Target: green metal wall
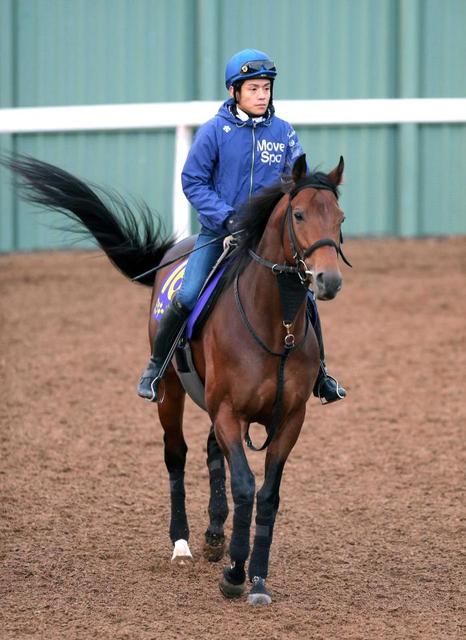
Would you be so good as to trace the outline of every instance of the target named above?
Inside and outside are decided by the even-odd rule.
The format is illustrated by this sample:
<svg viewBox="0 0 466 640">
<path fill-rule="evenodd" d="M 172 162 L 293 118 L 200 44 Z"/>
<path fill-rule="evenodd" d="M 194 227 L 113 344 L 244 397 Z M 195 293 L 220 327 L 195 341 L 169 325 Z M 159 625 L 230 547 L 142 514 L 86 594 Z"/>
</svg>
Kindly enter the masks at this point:
<svg viewBox="0 0 466 640">
<path fill-rule="evenodd" d="M 424 97 L 466 97 L 466 0 L 292 0 L 151 0 L 0 0 L 0 107 L 10 107 L 219 99 L 224 98 L 223 71 L 226 60 L 237 50 L 251 46 L 268 51 L 274 57 L 280 72 L 274 93 L 277 99 L 323 99 Z M 343 205 L 347 213 L 346 233 L 350 235 L 387 234 L 416 235 L 466 233 L 465 197 L 466 185 L 466 125 L 405 125 L 299 128 L 300 137 L 312 165 L 332 168 L 342 153 L 347 166 Z M 25 152 L 54 163 L 95 182 L 147 200 L 169 220 L 173 177 L 174 131 L 141 131 L 0 136 L 0 149 Z M 28 206 L 17 200 L 3 173 L 0 177 L 0 251 L 64 246 L 69 239 L 32 219 Z"/>
</svg>

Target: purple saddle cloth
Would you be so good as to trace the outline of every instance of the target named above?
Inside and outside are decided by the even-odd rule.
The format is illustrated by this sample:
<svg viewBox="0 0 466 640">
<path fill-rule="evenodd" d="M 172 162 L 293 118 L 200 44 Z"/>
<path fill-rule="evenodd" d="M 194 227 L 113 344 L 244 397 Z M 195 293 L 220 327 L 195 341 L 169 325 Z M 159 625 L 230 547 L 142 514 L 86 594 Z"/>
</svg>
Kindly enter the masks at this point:
<svg viewBox="0 0 466 640">
<path fill-rule="evenodd" d="M 189 340 L 193 337 L 195 326 L 207 304 L 220 280 L 225 271 L 226 266 L 222 264 L 203 291 L 199 297 L 193 310 L 188 319 L 186 330 L 186 335 Z"/>
</svg>

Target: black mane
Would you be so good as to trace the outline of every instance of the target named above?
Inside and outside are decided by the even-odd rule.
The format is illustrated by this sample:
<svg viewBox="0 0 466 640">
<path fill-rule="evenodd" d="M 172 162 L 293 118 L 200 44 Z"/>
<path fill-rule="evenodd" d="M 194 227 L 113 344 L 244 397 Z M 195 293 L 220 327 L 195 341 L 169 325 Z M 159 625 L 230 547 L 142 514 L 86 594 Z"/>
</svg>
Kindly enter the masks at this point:
<svg viewBox="0 0 466 640">
<path fill-rule="evenodd" d="M 307 186 L 321 187 L 332 191 L 338 200 L 339 194 L 339 189 L 330 179 L 328 175 L 322 172 L 316 171 L 308 174 L 295 183 L 291 183 L 291 178 L 285 178 L 273 185 L 264 189 L 241 208 L 239 215 L 242 231 L 240 244 L 232 255 L 225 275 L 228 284 L 232 282 L 236 275 L 240 275 L 251 259 L 249 249 L 255 250 L 260 241 L 271 214 L 283 195 L 289 191 L 292 195 Z"/>
</svg>

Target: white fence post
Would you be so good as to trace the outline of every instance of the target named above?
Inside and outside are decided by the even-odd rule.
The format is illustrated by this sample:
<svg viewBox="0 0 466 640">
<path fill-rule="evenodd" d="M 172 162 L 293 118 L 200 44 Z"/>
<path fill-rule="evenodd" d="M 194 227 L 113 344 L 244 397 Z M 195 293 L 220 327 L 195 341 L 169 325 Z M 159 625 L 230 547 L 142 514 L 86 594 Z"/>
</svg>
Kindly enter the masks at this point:
<svg viewBox="0 0 466 640">
<path fill-rule="evenodd" d="M 175 149 L 174 176 L 173 181 L 173 211 L 172 215 L 173 225 L 173 231 L 179 239 L 189 236 L 191 232 L 190 205 L 182 190 L 181 179 L 181 172 L 192 142 L 192 128 L 186 125 L 176 126 Z"/>
</svg>

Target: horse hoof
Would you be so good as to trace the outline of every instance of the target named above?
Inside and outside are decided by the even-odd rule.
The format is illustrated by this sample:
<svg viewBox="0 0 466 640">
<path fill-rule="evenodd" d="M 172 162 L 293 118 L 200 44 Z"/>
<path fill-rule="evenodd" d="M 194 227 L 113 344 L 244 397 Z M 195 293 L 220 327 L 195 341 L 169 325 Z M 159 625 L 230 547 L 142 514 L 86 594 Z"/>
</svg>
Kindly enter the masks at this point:
<svg viewBox="0 0 466 640">
<path fill-rule="evenodd" d="M 223 577 L 219 584 L 220 592 L 227 598 L 237 598 L 243 595 L 245 588 L 245 579 L 244 570 L 238 571 L 236 570 L 237 575 L 235 575 L 235 569 L 232 567 L 226 567 L 223 572 Z"/>
<path fill-rule="evenodd" d="M 203 554 L 204 558 L 210 562 L 218 562 L 223 558 L 225 550 L 225 543 L 223 542 L 216 544 L 209 544 L 206 542 L 203 548 Z"/>
<path fill-rule="evenodd" d="M 187 541 L 183 539 L 178 539 L 175 543 L 171 561 L 173 565 L 174 564 L 181 566 L 185 565 L 192 564 L 193 558 L 188 545 Z"/>
<path fill-rule="evenodd" d="M 259 577 L 255 577 L 252 579 L 253 585 L 247 599 L 249 604 L 254 605 L 268 605 L 272 603 L 272 598 L 270 592 L 266 589 L 265 584 L 265 579 Z"/>
<path fill-rule="evenodd" d="M 223 596 L 230 599 L 233 598 L 237 598 L 242 596 L 245 590 L 245 582 L 238 585 L 235 585 L 226 580 L 225 577 L 220 581 L 219 586 L 220 590 Z"/>
</svg>

